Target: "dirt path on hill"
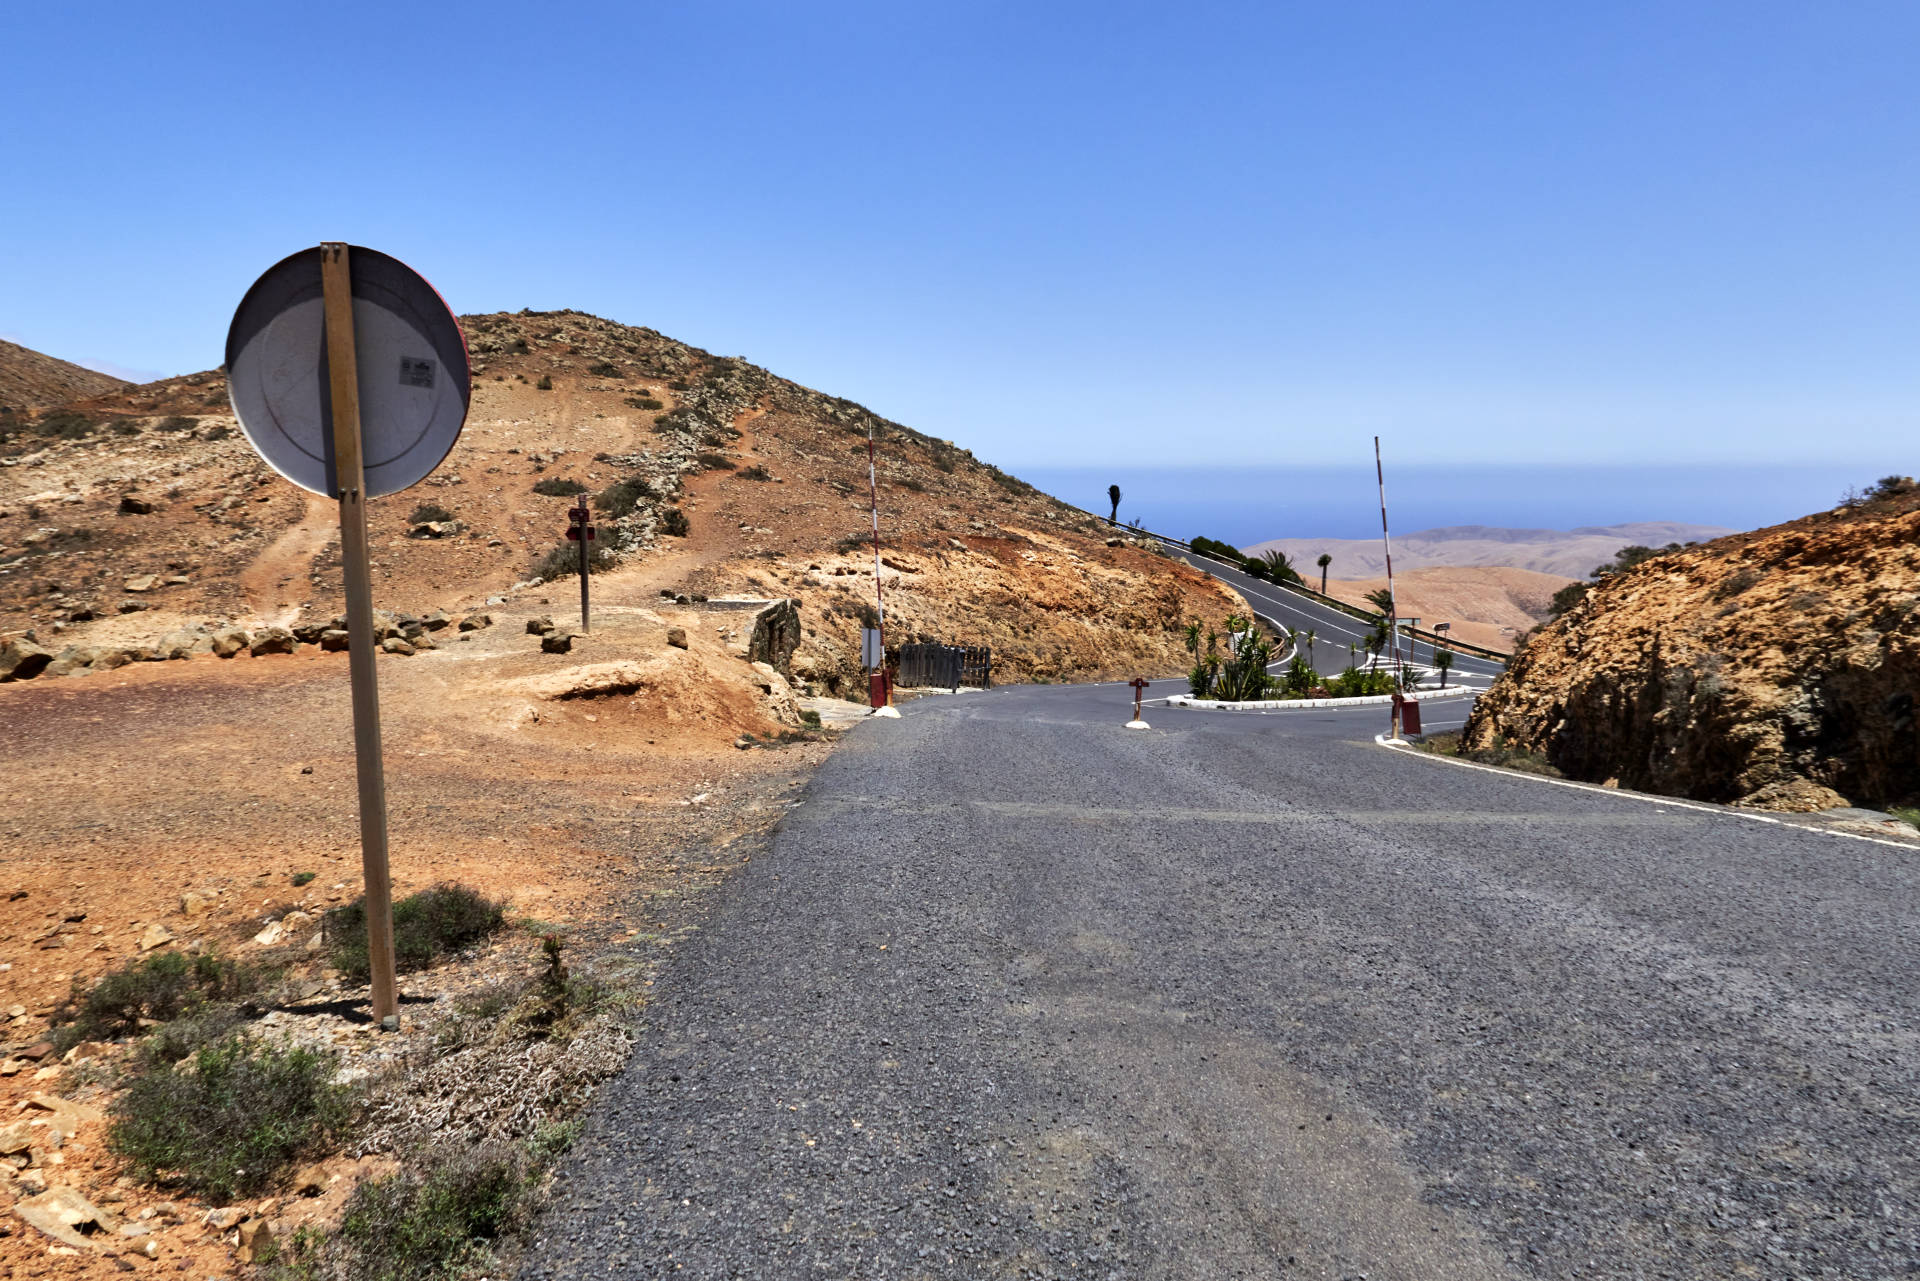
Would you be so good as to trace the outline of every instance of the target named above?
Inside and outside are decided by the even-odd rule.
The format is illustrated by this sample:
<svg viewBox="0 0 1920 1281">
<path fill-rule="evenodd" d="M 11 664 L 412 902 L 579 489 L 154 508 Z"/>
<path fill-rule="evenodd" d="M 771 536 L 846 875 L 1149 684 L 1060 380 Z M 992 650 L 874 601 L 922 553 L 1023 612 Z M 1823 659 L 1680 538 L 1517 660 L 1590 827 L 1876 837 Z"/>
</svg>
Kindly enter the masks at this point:
<svg viewBox="0 0 1920 1281">
<path fill-rule="evenodd" d="M 314 562 L 338 532 L 338 503 L 316 494 L 307 494 L 304 513 L 298 522 L 277 536 L 238 577 L 248 610 L 268 625 L 288 625 L 298 616 L 299 602 L 312 594 L 307 580 Z"/>
</svg>

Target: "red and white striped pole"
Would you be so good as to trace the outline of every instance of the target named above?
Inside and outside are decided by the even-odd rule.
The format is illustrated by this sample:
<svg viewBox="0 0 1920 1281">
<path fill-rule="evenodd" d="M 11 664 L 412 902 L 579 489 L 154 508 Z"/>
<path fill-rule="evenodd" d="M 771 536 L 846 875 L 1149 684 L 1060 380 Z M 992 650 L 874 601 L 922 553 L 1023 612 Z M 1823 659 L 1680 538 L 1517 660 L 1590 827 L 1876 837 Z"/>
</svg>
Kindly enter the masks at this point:
<svg viewBox="0 0 1920 1281">
<path fill-rule="evenodd" d="M 885 652 L 885 620 L 883 590 L 881 580 L 881 549 L 877 494 L 877 473 L 875 439 L 875 420 L 870 415 L 868 420 L 869 476 L 876 587 L 876 614 L 879 645 L 879 667 L 886 695 L 886 706 L 891 708 L 892 694 L 890 682 L 886 677 Z"/>
<path fill-rule="evenodd" d="M 1391 547 L 1384 491 L 1384 477 L 1379 437 L 1374 438 L 1376 457 L 1376 474 L 1379 490 L 1389 603 L 1387 618 L 1396 682 L 1401 682 L 1404 676 L 1398 643 L 1397 614 L 1391 559 Z M 1392 732 L 1394 737 L 1398 737 L 1398 712 L 1396 704 L 1392 719 Z"/>
</svg>

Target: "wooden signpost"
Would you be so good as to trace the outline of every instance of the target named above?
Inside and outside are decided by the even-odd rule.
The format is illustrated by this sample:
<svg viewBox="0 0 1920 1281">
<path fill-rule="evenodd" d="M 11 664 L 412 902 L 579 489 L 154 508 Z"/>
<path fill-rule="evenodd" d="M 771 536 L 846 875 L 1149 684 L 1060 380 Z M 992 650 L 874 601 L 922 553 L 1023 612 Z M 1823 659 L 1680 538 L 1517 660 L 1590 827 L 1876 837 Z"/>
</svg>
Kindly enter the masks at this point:
<svg viewBox="0 0 1920 1281">
<path fill-rule="evenodd" d="M 595 539 L 595 528 L 589 524 L 590 510 L 583 504 L 569 509 L 570 525 L 566 533 L 567 538 L 579 544 L 579 569 L 581 604 L 581 629 L 584 633 L 590 630 L 589 595 L 590 550 L 588 544 Z"/>
<path fill-rule="evenodd" d="M 380 725 L 366 505 L 368 498 L 398 492 L 424 478 L 445 458 L 463 427 L 471 395 L 471 370 L 457 320 L 429 284 L 401 262 L 375 251 L 329 242 L 288 257 L 261 276 L 243 298 L 229 330 L 225 360 L 231 404 L 249 441 L 271 467 L 295 484 L 338 501 L 349 650 L 349 666 L 373 1016 L 386 1029 L 398 1027 L 387 817 Z"/>
<path fill-rule="evenodd" d="M 1149 686 L 1150 682 L 1143 678 L 1137 677 L 1129 683 L 1134 693 L 1134 703 L 1132 720 L 1125 725 L 1127 729 L 1149 729 L 1150 725 L 1142 719 L 1141 703 L 1144 690 Z"/>
</svg>

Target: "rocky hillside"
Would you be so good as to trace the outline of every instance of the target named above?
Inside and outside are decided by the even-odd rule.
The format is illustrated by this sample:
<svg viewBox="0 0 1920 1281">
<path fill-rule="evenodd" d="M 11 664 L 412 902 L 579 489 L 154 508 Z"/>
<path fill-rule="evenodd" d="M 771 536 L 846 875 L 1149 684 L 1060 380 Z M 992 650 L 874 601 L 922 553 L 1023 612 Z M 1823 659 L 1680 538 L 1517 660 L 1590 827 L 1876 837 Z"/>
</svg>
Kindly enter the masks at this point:
<svg viewBox="0 0 1920 1281">
<path fill-rule="evenodd" d="M 805 630 L 793 670 L 821 692 L 849 692 L 856 680 L 858 627 L 873 614 L 874 568 L 869 536 L 866 429 L 876 428 L 890 642 L 924 639 L 991 646 L 1004 679 L 1177 671 L 1183 618 L 1222 616 L 1236 601 L 1210 580 L 1123 538 L 954 445 L 880 418 L 855 403 L 805 388 L 741 360 L 714 356 L 654 332 L 568 311 L 463 317 L 474 361 L 475 400 L 463 438 L 437 473 L 412 490 L 370 504 L 377 604 L 415 613 L 471 611 L 496 595 L 554 590 L 540 581 L 568 570 L 565 511 L 583 491 L 598 510 L 601 590 L 609 602 L 729 596 L 797 596 Z M 0 632 L 34 629 L 43 647 L 157 637 L 182 626 L 226 621 L 294 627 L 326 620 L 341 609 L 334 506 L 273 476 L 237 432 L 217 370 L 104 393 L 0 426 Z M 556 609 L 574 588 L 555 585 Z"/>
<path fill-rule="evenodd" d="M 12 416 L 22 416 L 40 408 L 62 404 L 79 398 L 100 395 L 126 385 L 123 380 L 82 367 L 0 339 L 0 421 Z"/>
<path fill-rule="evenodd" d="M 1599 582 L 1580 605 L 1538 634 L 1475 709 L 1463 735 L 1469 749 L 1512 745 L 1542 754 L 1570 777 L 1695 798 L 1795 811 L 1913 803 L 1920 790 L 1920 742 L 1914 711 L 1920 688 L 1920 492 L 1898 482 L 1882 485 L 1871 499 L 1786 524 L 1663 555 Z"/>
</svg>

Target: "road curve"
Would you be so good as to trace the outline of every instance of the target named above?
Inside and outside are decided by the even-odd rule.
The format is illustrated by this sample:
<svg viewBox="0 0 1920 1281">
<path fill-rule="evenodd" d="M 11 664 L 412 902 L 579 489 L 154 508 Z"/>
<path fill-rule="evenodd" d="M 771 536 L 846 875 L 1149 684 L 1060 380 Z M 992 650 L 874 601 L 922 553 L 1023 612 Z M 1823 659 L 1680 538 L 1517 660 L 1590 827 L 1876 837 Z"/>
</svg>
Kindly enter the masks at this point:
<svg viewBox="0 0 1920 1281">
<path fill-rule="evenodd" d="M 1920 872 L 1908 851 L 1456 766 L 1375 746 L 1382 709 L 1230 716 L 1156 707 L 1151 732 L 1125 731 L 1126 687 L 1012 688 L 920 701 L 897 721 L 863 723 L 824 765 L 763 856 L 742 869 L 660 976 L 630 1069 L 605 1086 L 527 1258 L 525 1277 L 984 1278 L 1910 1278 L 1920 1266 L 1920 1089 L 1916 1089 Z"/>
</svg>

